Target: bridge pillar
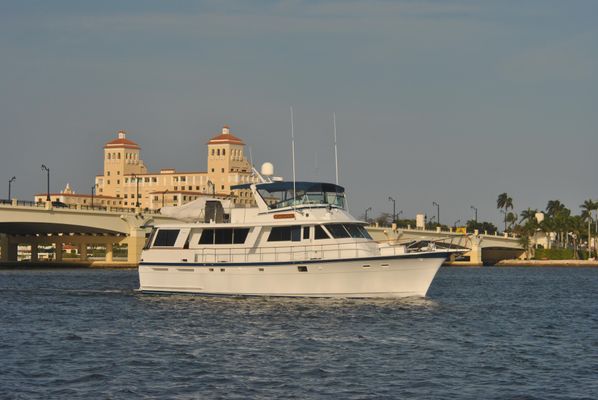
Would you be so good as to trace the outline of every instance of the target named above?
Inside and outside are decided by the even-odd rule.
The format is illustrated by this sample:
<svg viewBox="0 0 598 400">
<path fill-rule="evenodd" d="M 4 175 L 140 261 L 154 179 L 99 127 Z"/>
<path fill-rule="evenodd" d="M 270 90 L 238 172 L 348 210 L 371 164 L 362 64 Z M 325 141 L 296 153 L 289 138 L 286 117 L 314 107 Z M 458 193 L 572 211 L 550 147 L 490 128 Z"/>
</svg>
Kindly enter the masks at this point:
<svg viewBox="0 0 598 400">
<path fill-rule="evenodd" d="M 35 243 L 31 243 L 31 262 L 37 262 L 38 260 L 38 244 L 34 242 Z"/>
<path fill-rule="evenodd" d="M 79 253 L 80 257 L 79 257 L 81 261 L 86 261 L 87 259 L 87 243 L 83 242 L 82 241 L 79 245 Z"/>
<path fill-rule="evenodd" d="M 55 261 L 58 262 L 62 262 L 63 258 L 63 244 L 61 241 L 57 241 L 56 243 L 55 241 Z"/>
<path fill-rule="evenodd" d="M 145 243 L 145 230 L 135 229 L 136 230 L 131 230 L 130 234 L 126 241 L 127 245 L 127 261 L 130 263 L 139 263 L 140 259 L 141 252 Z"/>
<path fill-rule="evenodd" d="M 111 243 L 106 243 L 106 249 L 105 262 L 113 262 L 113 243 L 109 242 Z"/>
<path fill-rule="evenodd" d="M 482 239 L 479 236 L 475 235 L 470 237 L 471 247 L 469 254 L 470 260 L 470 265 L 483 265 L 482 258 L 482 254 L 481 243 Z"/>
<path fill-rule="evenodd" d="M 8 234 L 0 234 L 0 261 L 5 262 L 13 261 L 17 261 L 17 250 L 18 244 L 10 243 Z"/>
</svg>

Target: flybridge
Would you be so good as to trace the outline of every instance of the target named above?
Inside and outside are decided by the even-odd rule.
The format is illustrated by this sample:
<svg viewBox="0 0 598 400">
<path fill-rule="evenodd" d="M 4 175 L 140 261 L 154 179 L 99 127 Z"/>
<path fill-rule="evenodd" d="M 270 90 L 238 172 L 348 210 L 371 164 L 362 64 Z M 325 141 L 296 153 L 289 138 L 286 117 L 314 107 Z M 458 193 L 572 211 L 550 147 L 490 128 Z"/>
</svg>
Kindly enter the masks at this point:
<svg viewBox="0 0 598 400">
<path fill-rule="evenodd" d="M 333 206 L 345 209 L 345 199 L 344 188 L 338 185 L 328 183 L 299 181 L 297 182 L 276 182 L 255 184 L 255 191 L 264 201 L 270 210 L 284 208 L 301 205 L 326 206 Z M 251 188 L 252 184 L 243 184 L 230 187 L 232 190 L 245 189 Z"/>
</svg>

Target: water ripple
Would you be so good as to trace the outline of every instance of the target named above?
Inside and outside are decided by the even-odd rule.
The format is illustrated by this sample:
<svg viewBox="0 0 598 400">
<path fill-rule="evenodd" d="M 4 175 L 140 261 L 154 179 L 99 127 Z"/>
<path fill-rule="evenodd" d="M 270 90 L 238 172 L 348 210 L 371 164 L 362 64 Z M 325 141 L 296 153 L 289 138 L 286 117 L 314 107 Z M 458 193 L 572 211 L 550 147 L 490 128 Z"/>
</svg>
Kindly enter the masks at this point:
<svg viewBox="0 0 598 400">
<path fill-rule="evenodd" d="M 301 399 L 310 398 L 385 399 L 408 398 L 437 399 L 598 399 L 596 372 L 598 368 L 598 269 L 517 269 L 481 268 L 477 269 L 442 269 L 427 298 L 389 299 L 299 299 L 285 298 L 205 297 L 189 295 L 151 296 L 135 292 L 138 283 L 135 271 L 102 270 L 0 271 L 0 389 L 0 399 L 87 398 L 262 399 L 278 398 Z"/>
</svg>

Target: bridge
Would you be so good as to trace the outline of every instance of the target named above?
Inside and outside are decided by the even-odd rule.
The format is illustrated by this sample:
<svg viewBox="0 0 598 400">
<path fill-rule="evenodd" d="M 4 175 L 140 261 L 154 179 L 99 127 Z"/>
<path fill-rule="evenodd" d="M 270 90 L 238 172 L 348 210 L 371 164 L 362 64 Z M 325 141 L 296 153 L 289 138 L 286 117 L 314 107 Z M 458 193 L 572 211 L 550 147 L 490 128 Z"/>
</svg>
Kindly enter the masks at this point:
<svg viewBox="0 0 598 400">
<path fill-rule="evenodd" d="M 35 263 L 39 260 L 40 248 L 51 247 L 50 258 L 55 262 L 74 261 L 84 263 L 93 262 L 88 256 L 93 255 L 93 248 L 101 247 L 105 255 L 100 261 L 109 265 L 123 264 L 137 265 L 150 225 L 172 221 L 173 220 L 155 213 L 145 212 L 140 209 L 128 209 L 105 207 L 74 206 L 66 207 L 56 207 L 50 202 L 38 203 L 13 200 L 9 202 L 5 201 L 0 204 L 0 262 L 16 262 L 19 257 L 19 246 L 30 247 L 28 261 Z M 120 261 L 113 256 L 115 248 L 126 254 Z M 77 248 L 73 252 L 77 257 L 65 253 L 63 248 Z"/>
<path fill-rule="evenodd" d="M 454 247 L 460 247 L 468 250 L 463 256 L 463 260 L 451 260 L 450 264 L 455 265 L 495 265 L 499 260 L 520 258 L 524 256 L 525 251 L 518 238 L 506 234 L 500 235 L 496 234 L 492 235 L 479 233 L 477 230 L 471 233 L 460 233 L 453 231 L 442 231 L 438 228 L 435 230 L 407 229 L 392 227 L 382 227 L 370 226 L 366 228 L 375 240 L 382 241 L 395 241 L 401 243 L 405 243 L 413 241 L 442 241 Z"/>
<path fill-rule="evenodd" d="M 154 212 L 137 209 L 106 207 L 92 207 L 80 205 L 67 207 L 56 207 L 50 202 L 38 203 L 14 200 L 0 202 L 0 262 L 16 262 L 20 257 L 34 263 L 40 261 L 40 248 L 52 247 L 50 254 L 52 260 L 57 262 L 72 261 L 83 263 L 104 263 L 108 265 L 122 264 L 136 266 L 151 225 L 172 222 L 172 218 L 166 217 Z M 452 245 L 461 247 L 467 250 L 463 260 L 452 260 L 453 264 L 472 265 L 493 264 L 500 260 L 518 258 L 524 254 L 524 250 L 516 237 L 481 234 L 477 232 L 466 234 L 449 231 L 409 229 L 369 226 L 368 230 L 374 239 L 380 241 L 394 241 L 402 243 L 423 240 L 443 240 Z M 29 248 L 28 257 L 23 256 L 19 257 L 19 246 Z M 102 248 L 104 255 L 99 261 L 93 249 L 98 247 Z M 127 254 L 123 257 L 114 257 L 115 250 Z M 73 251 L 74 255 L 64 252 L 66 246 Z"/>
</svg>

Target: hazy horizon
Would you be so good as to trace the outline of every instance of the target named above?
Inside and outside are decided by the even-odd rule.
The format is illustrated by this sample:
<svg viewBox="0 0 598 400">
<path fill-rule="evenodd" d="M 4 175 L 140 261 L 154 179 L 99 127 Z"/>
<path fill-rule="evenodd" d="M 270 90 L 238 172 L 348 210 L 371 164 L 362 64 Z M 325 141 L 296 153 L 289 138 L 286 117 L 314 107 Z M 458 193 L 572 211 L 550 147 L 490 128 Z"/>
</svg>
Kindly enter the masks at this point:
<svg viewBox="0 0 598 400">
<path fill-rule="evenodd" d="M 269 1 L 252 2 L 182 1 L 177 2 L 147 1 L 82 3 L 75 1 L 34 2 L 7 1 L 0 4 L 0 131 L 0 198 L 6 198 L 9 178 L 16 176 L 13 195 L 31 201 L 35 193 L 45 192 L 46 178 L 40 167 L 44 163 L 51 169 L 51 192 L 61 191 L 68 181 L 77 193 L 89 193 L 95 176 L 102 173 L 102 148 L 121 128 L 142 147 L 142 157 L 151 172 L 168 167 L 183 171 L 206 170 L 206 142 L 226 124 L 251 147 L 255 166 L 272 161 L 278 174 L 291 179 L 290 105 L 294 110 L 298 179 L 335 181 L 331 113 L 336 112 L 341 184 L 347 188 L 351 213 L 359 217 L 370 206 L 374 215 L 393 212 L 388 196 L 395 197 L 402 218 L 413 218 L 419 212 L 435 215 L 434 200 L 440 204 L 441 222 L 448 225 L 474 218 L 470 205 L 478 207 L 478 218 L 502 226 L 495 198 L 504 191 L 513 198 L 516 212 L 530 208 L 544 209 L 548 200 L 559 199 L 577 215 L 584 199 L 598 200 L 596 181 L 598 70 L 598 2 L 589 1 L 357 1 Z"/>
</svg>

